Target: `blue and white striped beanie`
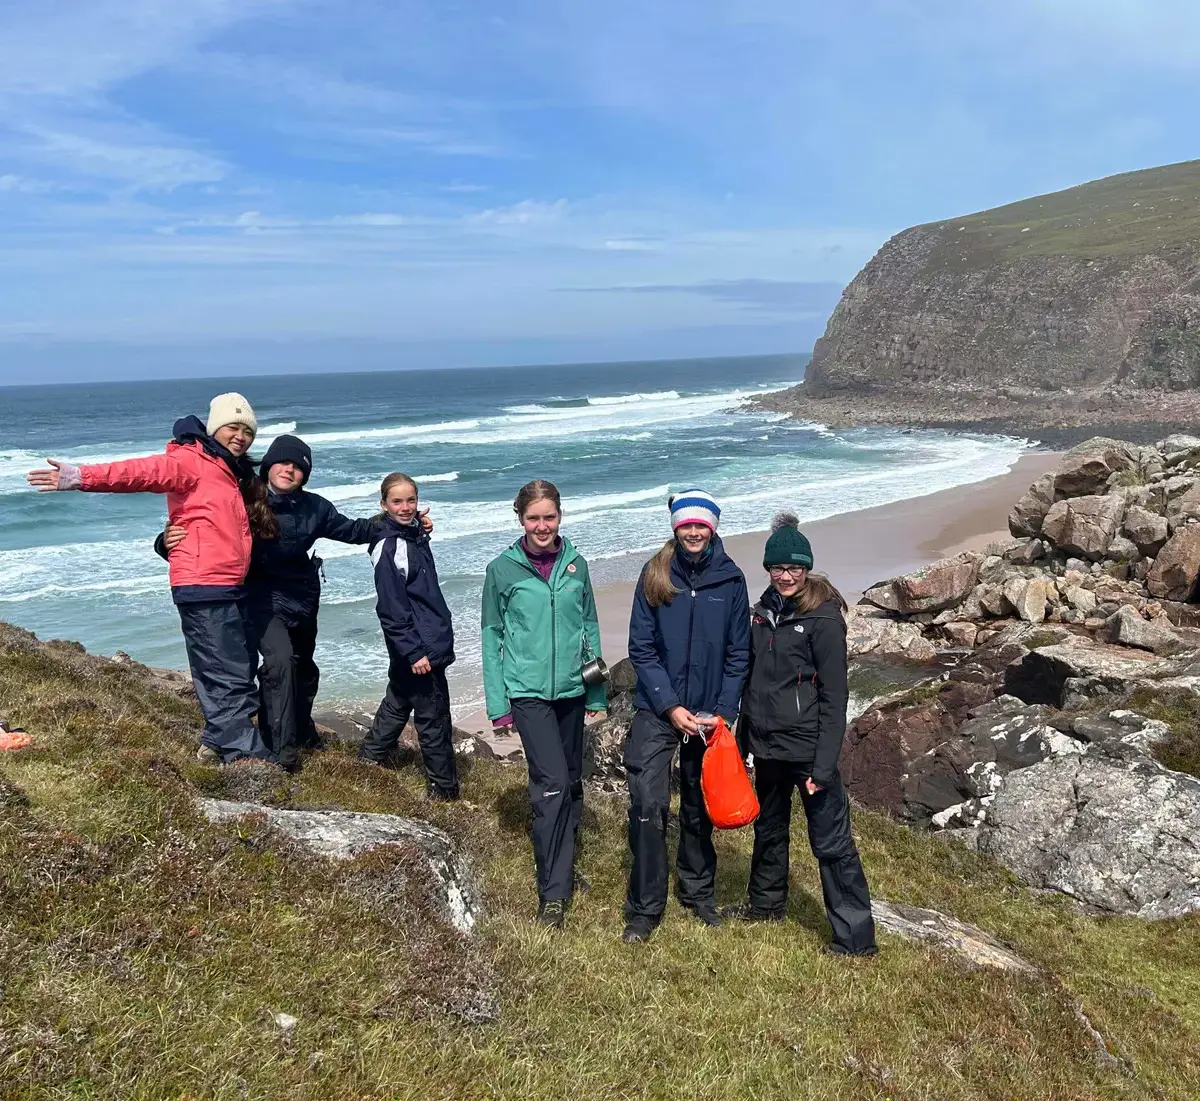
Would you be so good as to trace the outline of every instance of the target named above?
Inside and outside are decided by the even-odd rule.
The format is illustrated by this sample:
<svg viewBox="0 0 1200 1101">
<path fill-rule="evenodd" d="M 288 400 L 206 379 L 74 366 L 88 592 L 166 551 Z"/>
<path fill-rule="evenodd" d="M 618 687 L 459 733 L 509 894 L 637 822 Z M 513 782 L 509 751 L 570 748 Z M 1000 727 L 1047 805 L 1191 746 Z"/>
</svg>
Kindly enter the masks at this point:
<svg viewBox="0 0 1200 1101">
<path fill-rule="evenodd" d="M 718 527 L 720 508 L 710 494 L 698 489 L 690 489 L 670 497 L 668 502 L 671 513 L 672 531 L 683 524 L 696 523 L 707 525 L 715 534 Z"/>
</svg>

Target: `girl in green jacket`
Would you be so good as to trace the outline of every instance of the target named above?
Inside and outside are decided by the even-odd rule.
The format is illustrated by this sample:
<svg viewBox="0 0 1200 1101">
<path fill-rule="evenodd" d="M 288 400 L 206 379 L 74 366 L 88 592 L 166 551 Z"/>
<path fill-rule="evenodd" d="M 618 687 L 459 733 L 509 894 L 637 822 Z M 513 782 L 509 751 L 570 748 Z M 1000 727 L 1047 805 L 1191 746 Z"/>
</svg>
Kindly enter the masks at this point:
<svg viewBox="0 0 1200 1101">
<path fill-rule="evenodd" d="M 487 714 L 496 728 L 516 726 L 528 764 L 533 819 L 532 830 L 539 894 L 539 923 L 561 929 L 573 891 L 575 839 L 583 808 L 582 765 L 585 722 L 607 708 L 605 684 L 585 685 L 582 676 L 583 663 L 602 654 L 595 602 L 586 561 L 559 532 L 562 515 L 560 495 L 553 483 L 539 479 L 521 488 L 513 505 L 525 533 L 487 566 L 482 601 L 482 641 Z"/>
</svg>

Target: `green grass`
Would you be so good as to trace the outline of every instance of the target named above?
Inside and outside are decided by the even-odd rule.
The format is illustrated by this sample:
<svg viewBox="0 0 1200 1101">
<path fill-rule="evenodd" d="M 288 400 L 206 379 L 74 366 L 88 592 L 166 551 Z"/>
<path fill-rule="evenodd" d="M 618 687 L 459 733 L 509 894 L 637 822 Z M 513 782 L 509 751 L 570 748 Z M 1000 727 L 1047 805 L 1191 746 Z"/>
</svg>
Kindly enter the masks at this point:
<svg viewBox="0 0 1200 1101">
<path fill-rule="evenodd" d="M 1098 260 L 1127 258 L 1155 251 L 1191 247 L 1200 237 L 1200 161 L 1191 161 L 1112 176 L 1058 192 L 1035 197 L 971 215 L 930 224 L 944 233 L 941 262 L 954 267 L 976 268 L 1035 256 L 1064 256 Z"/>
<path fill-rule="evenodd" d="M 1200 699 L 1184 692 L 1168 693 L 1140 690 L 1132 694 L 1129 703 L 1130 708 L 1148 717 L 1166 722 L 1171 728 L 1170 736 L 1154 748 L 1154 755 L 1165 767 L 1200 777 Z"/>
<path fill-rule="evenodd" d="M 32 732 L 37 748 L 0 757 L 0 1096 L 6 1098 L 827 1098 L 956 1099 L 1197 1097 L 1200 1083 L 1200 918 L 1160 923 L 1082 917 L 1063 900 L 1027 893 L 995 866 L 950 841 L 911 832 L 875 814 L 855 814 L 860 846 L 873 889 L 882 897 L 941 909 L 998 935 L 1043 970 L 1035 979 L 968 970 L 953 958 L 887 937 L 874 961 L 827 958 L 816 871 L 796 821 L 790 920 L 782 926 L 702 929 L 672 907 L 650 946 L 633 949 L 618 942 L 625 873 L 624 800 L 589 794 L 582 834 L 581 868 L 593 883 L 559 936 L 536 928 L 524 772 L 479 761 L 464 779 L 468 805 L 426 806 L 414 772 L 370 769 L 338 749 L 315 758 L 297 779 L 250 780 L 257 769 L 205 770 L 191 761 L 198 717 L 189 706 L 141 687 L 135 673 L 62 648 L 49 651 L 0 626 L 0 711 Z M 421 814 L 447 829 L 474 858 L 485 886 L 488 917 L 472 942 L 450 933 L 423 908 L 422 868 L 408 853 L 388 850 L 335 866 L 265 837 L 259 824 L 209 826 L 191 807 L 196 789 L 240 795 L 250 787 L 278 803 Z M 719 836 L 720 901 L 739 899 L 748 870 L 749 832 Z M 1102 1069 L 1073 1011 L 1078 1001 L 1130 1072 Z M 275 1026 L 276 1011 L 300 1019 L 290 1034 Z"/>
</svg>

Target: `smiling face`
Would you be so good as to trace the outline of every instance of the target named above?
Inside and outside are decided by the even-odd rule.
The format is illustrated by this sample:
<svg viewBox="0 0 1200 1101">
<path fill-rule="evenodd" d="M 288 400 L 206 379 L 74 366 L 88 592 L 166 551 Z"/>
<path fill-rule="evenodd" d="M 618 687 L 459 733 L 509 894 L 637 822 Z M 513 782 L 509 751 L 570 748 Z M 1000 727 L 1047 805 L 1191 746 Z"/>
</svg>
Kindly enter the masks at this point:
<svg viewBox="0 0 1200 1101">
<path fill-rule="evenodd" d="M 268 469 L 268 480 L 271 487 L 277 494 L 286 495 L 292 493 L 302 485 L 304 480 L 303 471 L 292 462 L 274 462 Z"/>
<path fill-rule="evenodd" d="M 684 523 L 674 529 L 675 538 L 687 553 L 693 555 L 700 555 L 709 545 L 713 536 L 713 531 L 706 524 L 698 523 Z"/>
<path fill-rule="evenodd" d="M 540 498 L 529 503 L 521 517 L 521 520 L 528 546 L 537 551 L 548 551 L 554 546 L 561 522 L 561 514 L 553 501 L 547 498 Z"/>
<path fill-rule="evenodd" d="M 770 581 L 773 588 L 784 598 L 790 598 L 796 596 L 804 587 L 807 581 L 808 571 L 807 567 L 794 565 L 774 566 L 769 568 Z"/>
<path fill-rule="evenodd" d="M 398 523 L 407 524 L 412 522 L 418 511 L 418 488 L 410 482 L 399 481 L 389 487 L 386 494 L 381 500 L 382 507 L 389 517 Z"/>
<path fill-rule="evenodd" d="M 236 457 L 240 457 L 248 451 L 254 439 L 255 434 L 250 428 L 241 424 L 230 424 L 219 427 L 213 435 L 213 439 Z"/>
</svg>

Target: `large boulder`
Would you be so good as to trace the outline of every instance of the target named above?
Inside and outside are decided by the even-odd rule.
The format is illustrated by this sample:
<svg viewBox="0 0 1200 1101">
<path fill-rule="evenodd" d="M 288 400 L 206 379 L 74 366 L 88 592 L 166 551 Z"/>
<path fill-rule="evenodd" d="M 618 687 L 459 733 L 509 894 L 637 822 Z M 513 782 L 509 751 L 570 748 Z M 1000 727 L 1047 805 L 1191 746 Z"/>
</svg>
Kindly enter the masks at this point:
<svg viewBox="0 0 1200 1101">
<path fill-rule="evenodd" d="M 1065 892 L 1096 911 L 1157 919 L 1177 917 L 1200 910 L 1200 779 L 1174 772 L 1143 756 L 1129 760 L 1101 753 L 1057 756 L 1006 775 L 986 810 L 979 836 L 979 849 L 990 855 L 1030 886 Z"/>
<path fill-rule="evenodd" d="M 1110 641 L 1122 645 L 1147 650 L 1157 654 L 1172 654 L 1187 648 L 1187 643 L 1170 625 L 1165 616 L 1155 620 L 1146 620 L 1128 605 L 1123 605 L 1107 619 Z"/>
<path fill-rule="evenodd" d="M 1073 637 L 1066 641 L 1031 649 L 1004 670 L 1004 691 L 1028 703 L 1062 707 L 1072 692 L 1085 694 L 1118 693 L 1132 690 L 1158 678 L 1168 676 L 1175 668 L 1149 654 L 1119 646 L 1096 644 L 1081 638 Z"/>
<path fill-rule="evenodd" d="M 1102 558 L 1120 529 L 1126 507 L 1124 498 L 1119 493 L 1078 497 L 1056 502 L 1049 510 L 1042 524 L 1042 536 L 1063 551 L 1094 561 Z"/>
<path fill-rule="evenodd" d="M 628 658 L 624 658 L 611 667 L 607 686 L 608 704 L 605 718 L 586 727 L 582 774 L 584 779 L 595 782 L 605 789 L 615 790 L 625 778 L 623 754 L 635 710 L 634 697 L 637 681 L 636 674 Z"/>
<path fill-rule="evenodd" d="M 1014 537 L 1035 537 L 1040 534 L 1044 517 L 1054 502 L 1054 473 L 1047 473 L 1038 478 L 1013 506 L 1008 518 L 1008 528 Z"/>
<path fill-rule="evenodd" d="M 247 815 L 260 815 L 271 829 L 322 856 L 343 861 L 384 845 L 398 845 L 419 852 L 430 870 L 438 892 L 437 901 L 445 919 L 462 933 L 471 933 L 483 911 L 481 895 L 473 873 L 446 833 L 427 822 L 392 815 L 329 810 L 291 810 L 255 803 L 203 798 L 197 800 L 201 811 L 212 822 L 232 821 Z"/>
<path fill-rule="evenodd" d="M 1133 505 L 1126 509 L 1123 520 L 1123 532 L 1142 554 L 1151 557 L 1158 554 L 1168 537 L 1168 526 L 1165 518 L 1141 506 Z"/>
<path fill-rule="evenodd" d="M 852 658 L 870 653 L 893 656 L 916 662 L 933 660 L 937 653 L 937 648 L 925 638 L 919 625 L 896 619 L 861 613 L 860 606 L 854 606 L 847 617 L 847 643 L 848 655 Z"/>
<path fill-rule="evenodd" d="M 905 615 L 942 611 L 960 604 L 974 588 L 978 579 L 981 556 L 970 551 L 956 556 L 940 560 L 911 573 L 876 584 L 863 593 L 863 600 L 885 610 Z"/>
<path fill-rule="evenodd" d="M 1130 469 L 1136 463 L 1136 455 L 1130 444 L 1105 437 L 1093 437 L 1075 446 L 1066 453 L 1054 475 L 1053 485 L 1056 497 L 1077 497 L 1102 493 L 1114 472 Z"/>
<path fill-rule="evenodd" d="M 1160 550 L 1146 578 L 1146 588 L 1152 595 L 1163 599 L 1182 602 L 1190 599 L 1194 591 L 1200 567 L 1200 525 L 1192 524 L 1178 529 Z"/>
<path fill-rule="evenodd" d="M 1029 578 L 1015 577 L 1008 580 L 1003 587 L 1004 597 L 1015 610 L 1019 618 L 1028 623 L 1039 624 L 1045 620 L 1048 604 L 1055 591 L 1054 583 L 1047 578 L 1039 577 Z"/>
</svg>

